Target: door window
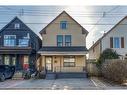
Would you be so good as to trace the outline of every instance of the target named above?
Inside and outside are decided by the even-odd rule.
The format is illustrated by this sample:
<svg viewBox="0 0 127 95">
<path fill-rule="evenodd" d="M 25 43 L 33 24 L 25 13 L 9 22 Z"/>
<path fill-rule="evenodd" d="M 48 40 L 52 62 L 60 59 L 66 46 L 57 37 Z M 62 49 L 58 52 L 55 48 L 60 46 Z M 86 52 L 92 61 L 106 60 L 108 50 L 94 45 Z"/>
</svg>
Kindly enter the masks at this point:
<svg viewBox="0 0 127 95">
<path fill-rule="evenodd" d="M 52 70 L 52 58 L 50 57 L 46 57 L 46 69 L 48 70 Z"/>
</svg>

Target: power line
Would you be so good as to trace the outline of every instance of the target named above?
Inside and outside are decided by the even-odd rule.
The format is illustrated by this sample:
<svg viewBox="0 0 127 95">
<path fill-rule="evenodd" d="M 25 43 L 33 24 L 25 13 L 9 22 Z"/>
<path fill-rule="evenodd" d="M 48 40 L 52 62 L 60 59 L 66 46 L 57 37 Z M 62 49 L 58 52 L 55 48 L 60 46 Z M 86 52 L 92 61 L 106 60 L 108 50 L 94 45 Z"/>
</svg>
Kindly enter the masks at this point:
<svg viewBox="0 0 127 95">
<path fill-rule="evenodd" d="M 103 16 L 101 17 L 100 18 L 96 23 L 91 29 L 90 32 L 91 32 L 102 19 L 103 18 L 105 17 L 106 13 L 109 13 L 119 7 L 120 6 L 117 6 L 108 11 L 103 13 Z"/>
<path fill-rule="evenodd" d="M 93 23 L 79 23 L 82 25 L 115 25 L 117 23 L 97 23 L 99 24 Z M 32 22 L 30 23 L 24 23 L 27 24 L 39 24 L 37 25 L 44 24 L 50 24 L 48 23 L 38 23 Z M 9 22 L 0 22 L 0 24 L 7 24 Z M 78 25 L 75 23 L 67 23 L 70 25 Z M 118 24 L 121 25 L 127 25 L 127 24 Z M 59 23 L 52 23 L 55 24 L 61 24 Z"/>
<path fill-rule="evenodd" d="M 16 11 L 17 13 L 21 12 L 22 9 L 24 12 L 25 13 L 32 13 L 45 14 L 56 14 L 60 13 L 58 11 L 56 12 L 51 12 L 47 11 L 41 12 L 43 11 L 39 12 L 34 10 L 27 10 L 22 8 L 20 9 L 14 9 L 4 6 L 0 6 L 1 7 L 2 7 L 8 10 L 12 11 L 13 10 L 18 10 Z M 111 11 L 117 8 L 117 7 L 114 8 L 107 12 L 92 12 L 94 13 L 88 12 L 82 12 L 78 11 L 78 14 L 75 15 L 103 15 L 104 13 L 110 15 L 123 15 L 127 14 L 127 12 L 123 13 L 124 12 L 119 13 L 115 12 L 116 13 L 110 13 Z M 75 14 L 73 12 L 70 14 Z M 9 12 L 7 11 L 2 11 L 5 12 Z M 60 10 L 60 12 L 61 12 L 61 11 Z"/>
</svg>

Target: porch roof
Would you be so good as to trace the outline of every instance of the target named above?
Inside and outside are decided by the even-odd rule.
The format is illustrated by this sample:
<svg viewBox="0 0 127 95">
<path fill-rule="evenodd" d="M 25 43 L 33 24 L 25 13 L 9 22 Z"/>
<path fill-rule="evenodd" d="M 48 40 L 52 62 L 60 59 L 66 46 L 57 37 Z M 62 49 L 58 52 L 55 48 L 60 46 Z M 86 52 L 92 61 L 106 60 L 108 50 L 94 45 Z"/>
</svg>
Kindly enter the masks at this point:
<svg viewBox="0 0 127 95">
<path fill-rule="evenodd" d="M 57 47 L 53 46 L 55 47 L 42 47 L 38 52 L 39 54 L 44 55 L 83 55 L 87 54 L 88 51 L 86 47 L 84 46 L 78 46 L 64 47 Z"/>
<path fill-rule="evenodd" d="M 0 54 L 31 54 L 32 53 L 32 49 L 29 47 L 21 47 L 23 48 L 17 47 L 0 47 Z"/>
</svg>

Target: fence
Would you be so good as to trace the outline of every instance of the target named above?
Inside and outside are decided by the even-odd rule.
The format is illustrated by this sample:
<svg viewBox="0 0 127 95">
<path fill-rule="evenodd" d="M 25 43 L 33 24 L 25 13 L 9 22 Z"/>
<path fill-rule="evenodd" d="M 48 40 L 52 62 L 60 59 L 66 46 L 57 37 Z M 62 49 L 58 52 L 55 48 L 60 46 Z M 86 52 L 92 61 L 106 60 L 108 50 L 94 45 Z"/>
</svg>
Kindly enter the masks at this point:
<svg viewBox="0 0 127 95">
<path fill-rule="evenodd" d="M 99 68 L 95 65 L 97 64 L 89 63 L 87 65 L 87 72 L 89 76 L 100 76 L 101 74 Z"/>
</svg>

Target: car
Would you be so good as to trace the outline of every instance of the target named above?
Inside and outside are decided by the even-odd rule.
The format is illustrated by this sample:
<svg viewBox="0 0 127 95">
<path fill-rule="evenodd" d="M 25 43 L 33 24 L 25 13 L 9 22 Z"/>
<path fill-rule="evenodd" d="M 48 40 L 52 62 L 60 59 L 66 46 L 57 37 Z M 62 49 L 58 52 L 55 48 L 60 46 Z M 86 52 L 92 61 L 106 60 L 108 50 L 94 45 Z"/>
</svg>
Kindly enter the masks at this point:
<svg viewBox="0 0 127 95">
<path fill-rule="evenodd" d="M 0 65 L 0 81 L 2 81 L 2 82 L 7 79 L 11 79 L 13 76 L 15 72 L 15 66 L 4 65 Z"/>
</svg>

